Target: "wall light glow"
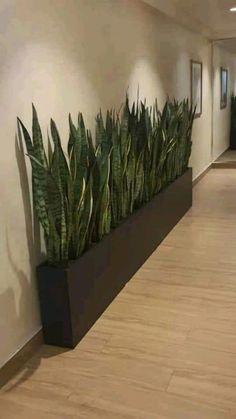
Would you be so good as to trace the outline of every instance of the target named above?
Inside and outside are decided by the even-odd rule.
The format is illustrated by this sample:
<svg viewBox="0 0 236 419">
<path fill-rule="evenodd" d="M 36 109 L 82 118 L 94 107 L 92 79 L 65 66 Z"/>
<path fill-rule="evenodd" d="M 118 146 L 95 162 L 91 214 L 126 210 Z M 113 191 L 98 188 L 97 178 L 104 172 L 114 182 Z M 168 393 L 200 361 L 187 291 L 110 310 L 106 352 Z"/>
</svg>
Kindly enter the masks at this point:
<svg viewBox="0 0 236 419">
<path fill-rule="evenodd" d="M 229 10 L 232 12 L 236 12 L 236 7 L 233 7 Z"/>
</svg>

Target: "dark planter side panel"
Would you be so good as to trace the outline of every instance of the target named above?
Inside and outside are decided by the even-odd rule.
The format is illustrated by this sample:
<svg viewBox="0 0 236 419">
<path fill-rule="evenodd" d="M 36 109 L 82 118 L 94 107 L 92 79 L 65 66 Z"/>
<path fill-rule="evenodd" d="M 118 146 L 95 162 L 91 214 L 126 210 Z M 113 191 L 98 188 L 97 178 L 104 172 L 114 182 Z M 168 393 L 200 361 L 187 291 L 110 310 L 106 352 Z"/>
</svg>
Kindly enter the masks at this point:
<svg viewBox="0 0 236 419">
<path fill-rule="evenodd" d="M 192 205 L 192 171 L 190 168 L 186 173 L 175 181 L 166 189 L 159 194 L 149 203 L 138 211 L 132 218 L 132 226 L 133 248 L 136 250 L 132 254 L 133 275 L 137 270 L 153 252 L 188 210 Z"/>
<path fill-rule="evenodd" d="M 192 170 L 188 168 L 188 171 L 160 193 L 150 202 L 138 210 L 101 241 L 87 252 L 77 261 L 70 264 L 68 268 L 54 268 L 45 264 L 38 267 L 37 272 L 39 296 L 45 343 L 73 348 L 84 336 L 125 285 L 192 205 Z"/>
<path fill-rule="evenodd" d="M 67 271 L 59 268 L 49 267 L 45 265 L 41 265 L 37 269 L 38 289 L 43 330 L 45 344 L 46 343 L 59 346 L 63 342 L 64 347 L 70 346 L 72 331 L 72 326 L 70 308 L 68 294 Z"/>
</svg>

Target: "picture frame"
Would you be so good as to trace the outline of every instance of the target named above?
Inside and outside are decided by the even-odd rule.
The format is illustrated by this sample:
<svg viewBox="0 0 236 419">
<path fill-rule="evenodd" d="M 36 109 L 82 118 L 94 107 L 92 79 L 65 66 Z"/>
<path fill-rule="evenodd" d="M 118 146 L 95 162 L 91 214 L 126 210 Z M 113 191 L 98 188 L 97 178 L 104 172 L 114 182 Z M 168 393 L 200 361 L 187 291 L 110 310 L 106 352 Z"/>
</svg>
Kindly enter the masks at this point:
<svg viewBox="0 0 236 419">
<path fill-rule="evenodd" d="M 228 69 L 221 67 L 220 73 L 221 85 L 220 105 L 221 110 L 222 109 L 224 109 L 227 107 L 228 101 Z"/>
<path fill-rule="evenodd" d="M 198 61 L 191 60 L 191 101 L 192 105 L 196 106 L 196 109 L 195 118 L 199 118 L 202 114 L 202 98 L 203 88 L 202 73 L 203 67 L 202 62 Z"/>
</svg>

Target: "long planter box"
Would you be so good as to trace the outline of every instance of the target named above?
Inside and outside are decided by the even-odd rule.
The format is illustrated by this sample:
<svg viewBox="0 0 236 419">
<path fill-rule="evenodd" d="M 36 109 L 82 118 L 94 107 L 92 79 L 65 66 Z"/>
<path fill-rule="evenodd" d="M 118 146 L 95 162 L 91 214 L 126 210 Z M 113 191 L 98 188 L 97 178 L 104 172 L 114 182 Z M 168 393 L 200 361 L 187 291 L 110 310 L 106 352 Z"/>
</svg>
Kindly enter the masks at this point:
<svg viewBox="0 0 236 419">
<path fill-rule="evenodd" d="M 192 170 L 188 169 L 184 174 L 155 197 L 147 204 L 133 214 L 99 243 L 86 252 L 78 261 L 73 262 L 66 268 L 49 266 L 44 264 L 37 267 L 37 275 L 39 296 L 44 337 L 45 343 L 65 347 L 74 348 L 101 315 L 130 279 L 178 222 L 192 205 Z"/>
</svg>

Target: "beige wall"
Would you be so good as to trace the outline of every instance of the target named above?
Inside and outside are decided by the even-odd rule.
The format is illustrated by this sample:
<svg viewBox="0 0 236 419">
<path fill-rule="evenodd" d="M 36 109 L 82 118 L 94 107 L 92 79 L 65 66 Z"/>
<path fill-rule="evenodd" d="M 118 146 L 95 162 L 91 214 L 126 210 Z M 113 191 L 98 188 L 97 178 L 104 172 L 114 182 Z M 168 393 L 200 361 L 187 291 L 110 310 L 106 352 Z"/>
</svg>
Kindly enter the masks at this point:
<svg viewBox="0 0 236 419">
<path fill-rule="evenodd" d="M 176 25 L 140 2 L 129 0 L 1 0 L 0 11 L 0 129 L 2 149 L 0 156 L 0 225 L 1 231 L 0 254 L 1 271 L 0 286 L 0 366 L 40 328 L 40 322 L 33 268 L 40 258 L 40 251 L 34 242 L 31 207 L 28 197 L 28 187 L 23 156 L 15 142 L 16 122 L 17 114 L 30 126 L 31 122 L 31 102 L 35 102 L 45 132 L 50 116 L 54 117 L 65 140 L 67 139 L 67 115 L 70 110 L 75 117 L 78 110 L 83 111 L 88 126 L 93 127 L 95 114 L 100 107 L 119 106 L 128 88 L 131 98 L 136 98 L 138 84 L 141 96 L 152 102 L 156 96 L 161 107 L 168 95 L 182 99 L 190 94 L 190 59 L 201 60 L 203 64 L 203 116 L 194 123 L 194 142 L 191 163 L 196 177 L 211 163 L 211 45 L 206 39 Z"/>
<path fill-rule="evenodd" d="M 230 131 L 230 113 L 231 107 L 230 103 L 231 99 L 231 94 L 235 92 L 236 86 L 236 56 L 232 53 L 220 46 L 215 43 L 213 53 L 213 160 L 215 160 L 229 147 Z M 227 68 L 229 80 L 228 81 L 228 103 L 226 109 L 221 109 L 220 105 L 221 89 L 221 72 L 220 74 L 221 67 Z"/>
</svg>

